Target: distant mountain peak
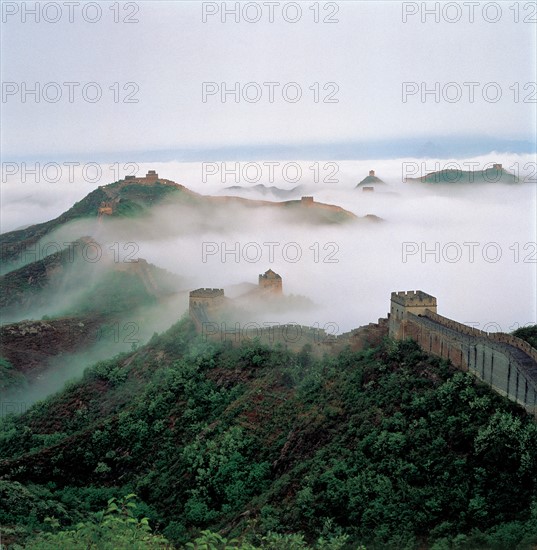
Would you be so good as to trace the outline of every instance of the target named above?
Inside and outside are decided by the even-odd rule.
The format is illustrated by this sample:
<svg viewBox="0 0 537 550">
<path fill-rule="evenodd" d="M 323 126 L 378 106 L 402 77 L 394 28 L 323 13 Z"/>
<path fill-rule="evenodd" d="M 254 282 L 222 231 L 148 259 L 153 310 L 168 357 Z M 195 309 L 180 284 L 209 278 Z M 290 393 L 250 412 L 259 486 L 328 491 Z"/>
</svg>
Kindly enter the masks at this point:
<svg viewBox="0 0 537 550">
<path fill-rule="evenodd" d="M 404 182 L 416 182 L 446 184 L 467 183 L 508 183 L 506 184 L 520 183 L 516 175 L 511 173 L 504 169 L 502 163 L 494 163 L 492 166 L 481 170 L 471 171 L 450 168 L 432 172 L 420 177 L 415 178 L 407 177 Z"/>
</svg>

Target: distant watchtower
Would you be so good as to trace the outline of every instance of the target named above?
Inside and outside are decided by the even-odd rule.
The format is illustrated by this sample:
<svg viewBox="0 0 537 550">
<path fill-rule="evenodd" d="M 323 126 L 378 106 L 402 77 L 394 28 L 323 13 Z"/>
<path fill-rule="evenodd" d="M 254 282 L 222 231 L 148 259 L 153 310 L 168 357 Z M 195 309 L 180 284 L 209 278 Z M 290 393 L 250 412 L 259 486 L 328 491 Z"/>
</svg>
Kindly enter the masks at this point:
<svg viewBox="0 0 537 550">
<path fill-rule="evenodd" d="M 259 275 L 259 287 L 260 291 L 278 295 L 282 295 L 282 277 L 271 269 L 270 269 L 264 273 Z"/>
<path fill-rule="evenodd" d="M 394 338 L 400 338 L 401 336 L 404 323 L 408 317 L 408 314 L 423 315 L 429 310 L 437 314 L 437 302 L 436 298 L 420 290 L 415 291 L 391 292 L 391 303 L 389 321 L 389 335 Z"/>
<path fill-rule="evenodd" d="M 375 175 L 375 170 L 370 170 L 369 172 L 369 176 L 374 177 Z"/>
<path fill-rule="evenodd" d="M 502 164 L 500 163 L 494 163 L 493 165 L 493 169 L 496 170 L 502 170 Z"/>
<path fill-rule="evenodd" d="M 191 311 L 193 308 L 202 307 L 207 311 L 215 311 L 222 307 L 224 303 L 224 289 L 219 289 L 201 288 L 190 292 L 189 297 L 189 307 Z"/>
<path fill-rule="evenodd" d="M 218 289 L 200 288 L 189 293 L 189 316 L 194 323 L 198 332 L 203 330 L 207 323 L 212 322 L 220 317 L 225 301 L 223 289 Z"/>
<path fill-rule="evenodd" d="M 158 175 L 155 170 L 149 170 L 146 175 L 144 179 L 148 182 L 156 182 L 158 179 Z"/>
<path fill-rule="evenodd" d="M 314 200 L 313 196 L 305 196 L 301 197 L 301 204 L 304 206 L 312 206 L 314 202 Z"/>
</svg>

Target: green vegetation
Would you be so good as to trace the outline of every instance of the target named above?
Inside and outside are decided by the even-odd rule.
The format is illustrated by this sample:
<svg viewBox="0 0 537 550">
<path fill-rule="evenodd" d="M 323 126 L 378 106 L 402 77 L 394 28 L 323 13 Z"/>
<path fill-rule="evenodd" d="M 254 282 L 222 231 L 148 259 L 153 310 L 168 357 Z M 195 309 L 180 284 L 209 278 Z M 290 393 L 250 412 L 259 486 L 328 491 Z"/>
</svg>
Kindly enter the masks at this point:
<svg viewBox="0 0 537 550">
<path fill-rule="evenodd" d="M 0 260 L 3 265 L 1 273 L 5 273 L 32 261 L 33 253 L 32 255 L 33 248 L 39 240 L 65 223 L 78 219 L 88 217 L 95 217 L 99 206 L 101 202 L 107 199 L 107 195 L 100 187 L 90 193 L 83 199 L 75 204 L 68 210 L 55 219 L 43 223 L 32 225 L 24 229 L 12 231 L 0 235 Z M 25 253 L 26 248 L 32 250 Z"/>
<path fill-rule="evenodd" d="M 153 534 L 147 517 L 139 518 L 135 515 L 137 507 L 135 500 L 136 496 L 131 493 L 118 501 L 115 497 L 108 500 L 106 510 L 92 514 L 90 518 L 69 529 L 61 530 L 59 521 L 53 517 L 45 517 L 45 522 L 52 531 L 43 533 L 26 541 L 25 550 L 86 550 L 90 549 L 103 550 L 150 550 L 174 548 L 164 536 Z M 306 543 L 303 535 L 282 535 L 272 532 L 261 538 L 261 547 L 234 539 L 228 539 L 206 529 L 192 542 L 185 543 L 184 550 L 260 550 L 264 549 L 283 550 L 342 550 L 347 543 L 348 537 L 344 536 L 331 539 L 320 538 L 312 548 Z M 15 543 L 13 550 L 23 549 Z M 356 550 L 366 550 L 363 546 Z"/>
<path fill-rule="evenodd" d="M 32 261 L 32 252 L 25 253 L 26 249 L 34 246 L 45 236 L 66 223 L 83 218 L 97 218 L 98 209 L 102 202 L 110 200 L 109 196 L 100 186 L 72 206 L 72 207 L 55 219 L 43 223 L 32 225 L 24 229 L 12 231 L 0 235 L 0 259 L 3 265 L 1 273 L 5 273 Z M 158 183 L 148 186 L 132 183 L 118 190 L 120 199 L 116 215 L 129 216 L 134 216 L 171 194 L 178 192 L 179 188 Z M 106 186 L 113 194 L 118 187 L 119 181 Z"/>
<path fill-rule="evenodd" d="M 488 168 L 480 171 L 466 171 L 458 169 L 445 169 L 425 175 L 419 178 L 408 178 L 409 181 L 419 181 L 427 183 L 450 184 L 463 183 L 461 184 L 482 183 L 506 183 L 510 184 L 519 182 L 517 176 L 503 169 Z"/>
<path fill-rule="evenodd" d="M 114 216 L 119 217 L 129 217 L 133 218 L 138 217 L 146 212 L 154 205 L 165 199 L 170 195 L 174 195 L 178 194 L 179 188 L 164 184 L 157 181 L 151 185 L 145 185 L 137 183 L 131 183 L 120 190 L 120 199 L 114 208 Z"/>
<path fill-rule="evenodd" d="M 533 325 L 526 327 L 522 327 L 514 331 L 512 334 L 517 337 L 527 342 L 533 347 L 537 349 L 537 325 Z"/>
<path fill-rule="evenodd" d="M 59 246 L 54 243 L 47 249 L 48 253 L 44 258 L 32 261 L 7 274 L 0 277 L 0 307 L 19 305 L 42 291 L 50 282 L 50 272 L 65 274 L 67 268 L 80 259 L 80 251 L 83 241 L 78 240 L 58 251 Z M 29 252 L 23 255 L 26 259 L 35 259 L 38 254 Z M 67 288 L 74 285 L 60 275 L 59 276 L 63 283 Z"/>
<path fill-rule="evenodd" d="M 124 271 L 109 271 L 102 276 L 94 286 L 90 289 L 70 308 L 64 314 L 84 315 L 91 313 L 106 316 L 130 310 L 143 305 L 148 305 L 155 302 L 155 298 L 148 293 L 141 279 L 137 274 Z"/>
<path fill-rule="evenodd" d="M 60 525 L 59 520 L 48 517 L 44 520 L 55 531 L 44 533 L 27 541 L 24 548 L 28 550 L 85 550 L 93 548 L 101 550 L 116 550 L 121 549 L 144 550 L 170 548 L 168 542 L 164 537 L 152 534 L 148 518 L 137 519 L 132 512 L 136 510 L 133 494 L 129 494 L 118 502 L 114 497 L 108 500 L 106 510 L 93 514 L 87 521 L 78 523 L 74 528 L 66 530 L 57 530 Z"/>
<path fill-rule="evenodd" d="M 8 388 L 21 388 L 25 386 L 26 380 L 23 374 L 13 369 L 13 365 L 9 361 L 4 358 L 0 357 L 0 394 Z"/>
<path fill-rule="evenodd" d="M 134 352 L 101 362 L 86 371 L 83 378 L 20 415 L 3 419 L 0 442 L 0 520 L 5 538 L 26 548 L 167 548 L 299 549 L 355 550 L 363 545 L 368 549 L 530 549 L 537 544 L 537 424 L 520 408 L 439 359 L 427 355 L 413 341 L 387 341 L 379 348 L 317 360 L 306 348 L 300 355 L 250 342 L 237 349 L 202 341 L 187 318 Z M 126 505 L 135 499 L 131 493 L 138 495 L 137 507 Z"/>
</svg>

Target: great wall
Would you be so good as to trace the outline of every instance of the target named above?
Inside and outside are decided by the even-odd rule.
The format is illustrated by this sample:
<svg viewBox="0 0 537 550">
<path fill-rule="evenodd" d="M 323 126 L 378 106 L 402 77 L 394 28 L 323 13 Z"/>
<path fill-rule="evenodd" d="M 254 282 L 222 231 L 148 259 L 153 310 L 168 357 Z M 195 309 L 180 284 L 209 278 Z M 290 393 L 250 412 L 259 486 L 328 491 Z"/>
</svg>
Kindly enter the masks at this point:
<svg viewBox="0 0 537 550">
<path fill-rule="evenodd" d="M 452 364 L 462 370 L 470 372 L 499 393 L 520 404 L 530 412 L 537 415 L 537 350 L 524 341 L 511 335 L 502 333 L 487 333 L 444 317 L 437 313 L 436 298 L 419 291 L 392 293 L 389 321 L 389 336 L 398 339 L 412 338 L 425 350 L 434 355 L 450 360 Z"/>
<path fill-rule="evenodd" d="M 229 341 L 233 346 L 254 339 L 271 346 L 278 344 L 297 353 L 307 344 L 311 352 L 317 356 L 338 353 L 347 347 L 355 351 L 378 345 L 387 336 L 399 340 L 412 338 L 427 352 L 450 361 L 457 368 L 469 372 L 496 391 L 521 405 L 530 413 L 537 416 L 537 350 L 524 341 L 509 334 L 484 332 L 449 319 L 438 314 L 436 298 L 422 291 L 392 292 L 390 310 L 387 317 L 337 336 L 319 328 L 292 324 L 268 326 L 253 322 L 243 324 L 226 321 L 223 315 L 227 301 L 223 289 L 198 289 L 190 293 L 189 312 L 198 332 L 208 341 Z M 281 292 L 281 277 L 271 271 L 259 276 L 260 290 L 267 284 L 267 273 L 275 282 L 274 293 Z"/>
<path fill-rule="evenodd" d="M 158 182 L 160 184 L 165 186 L 178 187 L 178 184 L 170 180 L 161 178 L 160 179 L 155 170 L 149 170 L 144 178 L 133 175 L 127 175 L 124 179 L 117 182 L 113 187 L 109 186 L 98 186 L 107 196 L 109 200 L 102 201 L 96 212 L 100 221 L 104 215 L 111 216 L 115 212 L 120 200 L 119 194 L 122 189 L 133 184 L 151 186 Z"/>
<path fill-rule="evenodd" d="M 150 265 L 147 261 L 141 258 L 124 262 L 118 262 L 114 264 L 114 270 L 117 271 L 126 272 L 137 275 L 142 282 L 148 294 L 157 298 L 161 297 L 162 293 L 155 279 L 151 270 Z"/>
<path fill-rule="evenodd" d="M 282 325 L 252 322 L 245 323 L 232 322 L 225 316 L 226 306 L 230 304 L 222 289 L 200 288 L 189 293 L 189 312 L 198 332 L 210 341 L 230 341 L 234 346 L 248 340 L 258 339 L 262 343 L 269 345 L 279 344 L 293 351 L 302 351 L 307 344 L 313 354 L 319 356 L 338 353 L 347 347 L 355 351 L 378 345 L 387 336 L 399 340 L 412 338 L 427 352 L 450 361 L 455 367 L 471 373 L 499 393 L 520 404 L 529 412 L 537 416 L 537 350 L 524 341 L 509 334 L 484 332 L 438 315 L 436 298 L 422 291 L 392 292 L 390 310 L 387 317 L 340 335 L 335 335 L 321 328 L 291 324 Z M 151 185 L 158 181 L 166 185 L 178 186 L 174 182 L 159 178 L 155 170 L 150 170 L 145 177 L 127 176 L 113 191 L 102 186 L 109 199 L 101 203 L 97 217 L 113 214 L 118 201 L 118 190 L 133 183 Z M 259 276 L 258 295 L 267 299 L 282 295 L 282 278 L 271 269 Z M 142 261 L 124 268 L 138 273 L 149 293 L 158 296 L 158 288 L 146 262 Z M 315 204 L 313 197 L 305 196 L 299 200 L 281 204 L 297 203 L 310 208 Z M 209 197 L 213 201 L 244 200 L 232 197 Z M 247 201 L 251 203 L 275 205 L 280 204 L 263 201 Z M 494 169 L 502 169 L 501 165 L 494 164 Z M 375 176 L 374 171 L 370 171 L 370 178 Z M 330 208 L 339 208 L 328 205 L 321 205 Z"/>
<path fill-rule="evenodd" d="M 201 195 L 171 180 L 159 177 L 155 170 L 149 170 L 145 176 L 128 175 L 123 179 L 109 185 L 99 187 L 106 197 L 97 208 L 98 221 L 101 222 L 107 217 L 115 214 L 121 201 L 121 191 L 133 185 L 152 186 L 156 184 L 181 190 L 183 194 L 188 195 L 192 198 L 204 201 L 204 204 L 211 204 L 217 206 L 228 204 L 239 205 L 251 207 L 268 207 L 272 208 L 293 207 L 299 207 L 304 212 L 320 212 L 340 215 L 349 220 L 359 219 L 356 215 L 336 205 L 327 204 L 315 201 L 313 196 L 302 196 L 300 200 L 274 201 L 242 198 L 237 196 L 221 196 Z M 378 217 L 367 214 L 364 218 L 369 221 L 373 220 L 378 221 Z"/>
</svg>

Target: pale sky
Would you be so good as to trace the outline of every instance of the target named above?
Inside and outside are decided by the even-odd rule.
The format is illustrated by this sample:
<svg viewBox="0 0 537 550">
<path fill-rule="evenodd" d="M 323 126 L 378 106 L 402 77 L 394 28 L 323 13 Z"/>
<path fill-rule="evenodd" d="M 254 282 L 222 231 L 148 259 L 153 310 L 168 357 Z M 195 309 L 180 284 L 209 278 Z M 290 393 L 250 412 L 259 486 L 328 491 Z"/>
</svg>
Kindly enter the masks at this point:
<svg viewBox="0 0 537 550">
<path fill-rule="evenodd" d="M 96 8 L 73 6 L 73 23 L 63 2 L 57 2 L 35 23 L 35 15 L 24 13 L 22 3 L 2 2 L 1 75 L 3 83 L 1 141 L 3 158 L 39 155 L 90 155 L 104 152 L 151 151 L 179 148 L 204 148 L 261 144 L 293 144 L 398 139 L 435 135 L 499 137 L 510 140 L 535 140 L 536 108 L 536 24 L 529 21 L 528 2 L 497 2 L 502 14 L 483 12 L 484 2 L 475 7 L 474 20 L 471 24 L 468 5 L 462 7 L 460 20 L 456 22 L 456 3 L 435 22 L 432 14 L 423 23 L 420 2 L 337 2 L 299 2 L 303 14 L 296 23 L 284 21 L 282 7 L 289 19 L 295 18 L 296 10 L 289 2 L 274 3 L 274 22 L 270 23 L 267 4 L 252 2 L 246 17 L 262 14 L 259 22 L 250 23 L 241 15 L 237 24 L 230 14 L 224 24 L 220 19 L 223 2 L 153 2 L 98 3 L 103 13 L 94 24 L 84 20 L 96 17 Z M 260 101 L 222 102 L 219 92 L 202 101 L 203 82 L 229 85 L 255 83 L 263 91 Z M 462 89 L 461 100 L 450 102 L 441 94 L 439 104 L 431 94 L 422 102 L 419 95 L 424 86 L 433 89 L 438 82 L 449 98 Z M 96 82 L 102 91 L 102 98 L 93 104 L 83 99 L 81 89 L 88 82 Z M 284 84 L 298 82 L 303 96 L 294 104 L 281 97 Z M 338 103 L 313 102 L 315 82 L 322 97 L 335 90 Z M 119 6 L 120 20 L 134 11 L 138 23 L 115 23 L 112 5 Z M 22 86 L 34 88 L 37 81 L 41 87 L 39 103 L 29 93 L 23 103 Z M 335 24 L 313 22 L 316 7 L 322 19 L 337 9 Z M 119 92 L 121 101 L 131 91 L 139 103 L 114 103 L 114 93 Z M 268 88 L 263 82 L 276 82 L 274 103 L 268 102 Z M 53 100 L 58 87 L 63 92 L 60 101 L 47 103 L 43 95 L 45 90 Z M 484 89 L 492 99 L 499 89 L 503 95 L 497 103 L 484 100 Z M 202 23 L 202 9 L 219 11 Z M 475 101 L 470 103 L 468 81 L 474 83 Z M 69 102 L 69 87 L 62 83 L 73 82 L 74 102 Z M 410 11 L 419 10 L 403 23 L 402 10 Z M 403 82 L 413 94 L 402 100 Z M 59 7 L 61 18 L 57 23 L 46 22 L 58 16 L 54 6 Z M 95 87 L 86 89 L 93 98 Z M 237 3 L 227 2 L 228 11 Z"/>
</svg>

